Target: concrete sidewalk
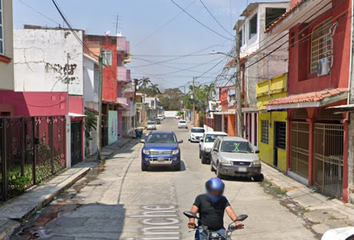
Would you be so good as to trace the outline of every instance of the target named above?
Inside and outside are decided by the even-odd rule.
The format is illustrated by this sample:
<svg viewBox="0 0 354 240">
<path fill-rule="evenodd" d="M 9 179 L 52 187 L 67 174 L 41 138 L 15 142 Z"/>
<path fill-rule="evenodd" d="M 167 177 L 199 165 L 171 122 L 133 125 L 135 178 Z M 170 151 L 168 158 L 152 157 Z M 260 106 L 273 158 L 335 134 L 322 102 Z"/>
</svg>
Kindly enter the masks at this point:
<svg viewBox="0 0 354 240">
<path fill-rule="evenodd" d="M 330 228 L 337 228 L 350 226 L 354 226 L 354 204 L 344 204 L 339 200 L 323 195 L 308 187 L 296 181 L 291 178 L 266 164 L 263 163 L 262 169 L 266 182 L 270 183 L 274 187 L 281 189 L 285 193 L 287 198 L 295 203 L 298 208 L 302 209 L 302 214 L 312 225 L 313 230 L 321 235 Z"/>
<path fill-rule="evenodd" d="M 82 163 L 80 163 L 56 176 L 47 182 L 37 186 L 20 196 L 10 200 L 0 207 L 0 240 L 4 240 L 8 239 L 16 228 L 20 226 L 20 222 L 25 220 L 56 198 L 59 194 L 87 174 L 92 168 L 96 167 L 99 163 L 96 159 L 96 156 L 91 156 Z M 106 159 L 113 155 L 117 150 L 123 147 L 130 142 L 133 138 L 122 138 L 124 139 L 119 139 L 117 143 L 107 146 L 102 149 L 102 159 Z"/>
</svg>

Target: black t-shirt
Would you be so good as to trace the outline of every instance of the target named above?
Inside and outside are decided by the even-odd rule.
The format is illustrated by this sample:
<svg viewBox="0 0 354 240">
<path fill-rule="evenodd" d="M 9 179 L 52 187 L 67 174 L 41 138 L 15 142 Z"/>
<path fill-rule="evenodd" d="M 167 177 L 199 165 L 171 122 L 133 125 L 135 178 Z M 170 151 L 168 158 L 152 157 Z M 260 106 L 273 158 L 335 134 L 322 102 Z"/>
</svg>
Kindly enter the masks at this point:
<svg viewBox="0 0 354 240">
<path fill-rule="evenodd" d="M 193 205 L 195 205 L 199 210 L 199 215 L 203 225 L 208 227 L 208 230 L 215 231 L 219 230 L 223 228 L 224 228 L 224 221 L 223 221 L 225 209 L 226 207 L 230 206 L 230 204 L 227 199 L 226 197 L 222 196 L 222 197 L 217 203 L 213 203 L 211 202 L 206 194 L 202 194 L 198 196 L 197 196 Z"/>
</svg>

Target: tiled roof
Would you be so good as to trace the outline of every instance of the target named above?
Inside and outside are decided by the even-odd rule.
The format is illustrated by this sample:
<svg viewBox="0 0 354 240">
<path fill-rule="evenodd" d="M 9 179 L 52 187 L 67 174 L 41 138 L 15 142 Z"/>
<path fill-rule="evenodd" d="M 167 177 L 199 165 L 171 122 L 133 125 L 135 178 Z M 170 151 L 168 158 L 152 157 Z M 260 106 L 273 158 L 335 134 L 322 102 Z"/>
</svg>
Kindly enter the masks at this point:
<svg viewBox="0 0 354 240">
<path fill-rule="evenodd" d="M 285 19 L 292 13 L 308 0 L 302 0 L 297 3 L 296 3 L 294 7 L 290 9 L 282 15 L 279 19 L 275 21 L 266 29 L 265 33 L 267 33 L 275 27 L 281 22 Z"/>
<path fill-rule="evenodd" d="M 290 96 L 273 100 L 266 104 L 264 105 L 269 106 L 282 105 L 293 104 L 304 103 L 317 102 L 329 97 L 335 96 L 337 95 L 348 91 L 348 89 L 344 88 L 338 88 L 334 89 L 329 89 L 316 92 L 313 92 L 295 95 Z"/>
</svg>

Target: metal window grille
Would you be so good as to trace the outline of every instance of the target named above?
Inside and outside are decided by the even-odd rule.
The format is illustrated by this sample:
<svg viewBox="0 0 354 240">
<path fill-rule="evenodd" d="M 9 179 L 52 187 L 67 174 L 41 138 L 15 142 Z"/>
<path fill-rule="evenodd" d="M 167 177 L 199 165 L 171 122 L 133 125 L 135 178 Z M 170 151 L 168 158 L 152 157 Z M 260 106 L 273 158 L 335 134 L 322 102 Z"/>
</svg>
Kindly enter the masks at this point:
<svg viewBox="0 0 354 240">
<path fill-rule="evenodd" d="M 262 133 L 261 142 L 267 144 L 269 144 L 269 121 L 267 120 L 262 120 Z"/>
<path fill-rule="evenodd" d="M 249 21 L 249 38 L 250 40 L 253 36 L 257 35 L 258 25 L 258 14 L 255 14 Z"/>
<path fill-rule="evenodd" d="M 276 134 L 275 145 L 277 148 L 286 149 L 286 123 L 284 122 L 275 122 L 275 128 Z"/>
<path fill-rule="evenodd" d="M 332 36 L 331 32 L 332 20 L 333 19 L 329 18 L 318 25 L 314 28 L 311 34 L 311 51 L 310 68 L 310 72 L 312 73 L 316 73 L 317 71 L 318 64 L 319 60 L 320 60 L 327 57 L 330 62 L 332 61 L 331 57 L 332 53 Z"/>
</svg>

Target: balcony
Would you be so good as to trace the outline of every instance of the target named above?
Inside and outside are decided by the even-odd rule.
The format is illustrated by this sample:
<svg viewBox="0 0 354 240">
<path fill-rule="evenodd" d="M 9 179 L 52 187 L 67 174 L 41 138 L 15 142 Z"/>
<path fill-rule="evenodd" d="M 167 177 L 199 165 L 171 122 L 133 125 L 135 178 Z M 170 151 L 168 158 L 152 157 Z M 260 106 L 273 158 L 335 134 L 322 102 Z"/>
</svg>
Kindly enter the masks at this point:
<svg viewBox="0 0 354 240">
<path fill-rule="evenodd" d="M 117 43 L 117 49 L 118 53 L 124 53 L 128 55 L 130 55 L 130 42 L 125 39 L 127 38 L 123 37 L 119 37 Z"/>
<path fill-rule="evenodd" d="M 117 74 L 118 82 L 132 83 L 131 82 L 131 71 L 128 69 L 124 67 L 118 67 Z"/>
<path fill-rule="evenodd" d="M 128 107 L 130 102 L 129 101 L 128 99 L 123 97 L 119 97 L 118 99 L 117 97 L 117 103 L 123 106 L 124 107 Z"/>
</svg>

